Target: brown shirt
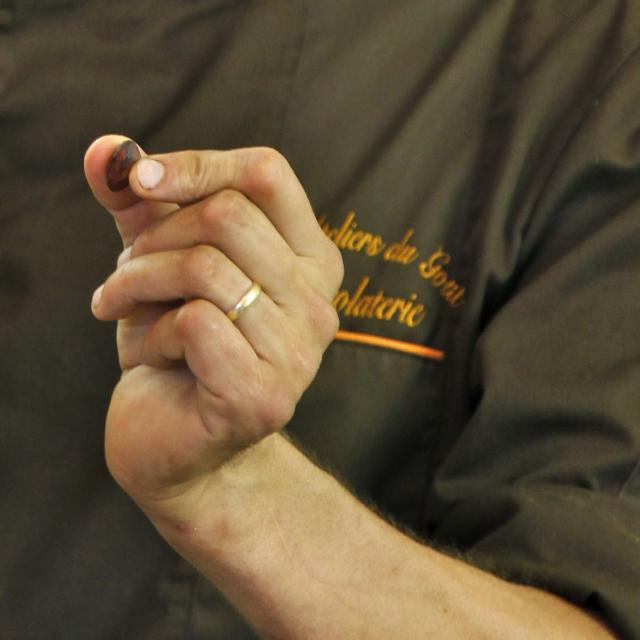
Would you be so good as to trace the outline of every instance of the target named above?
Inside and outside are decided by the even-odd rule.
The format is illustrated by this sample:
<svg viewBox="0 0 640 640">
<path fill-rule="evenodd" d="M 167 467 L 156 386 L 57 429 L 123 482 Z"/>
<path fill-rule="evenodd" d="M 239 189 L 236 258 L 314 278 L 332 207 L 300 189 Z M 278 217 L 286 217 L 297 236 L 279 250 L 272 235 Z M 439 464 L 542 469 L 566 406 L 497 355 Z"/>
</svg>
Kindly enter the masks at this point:
<svg viewBox="0 0 640 640">
<path fill-rule="evenodd" d="M 0 626 L 3 638 L 243 639 L 255 637 L 215 590 L 173 554 L 109 478 L 102 459 L 102 425 L 111 389 L 118 375 L 112 328 L 93 321 L 87 304 L 93 289 L 110 272 L 119 249 L 111 221 L 91 199 L 81 173 L 81 158 L 90 140 L 108 131 L 127 133 L 149 151 L 270 144 L 285 152 L 309 193 L 322 226 L 343 251 L 347 274 L 335 301 L 342 329 L 288 429 L 293 438 L 364 498 L 436 545 L 454 546 L 472 560 L 517 581 L 532 583 L 602 612 L 624 638 L 640 637 L 640 295 L 640 63 L 640 10 L 634 2 L 524 0 L 445 2 L 418 0 L 333 2 L 208 0 L 0 1 Z"/>
</svg>

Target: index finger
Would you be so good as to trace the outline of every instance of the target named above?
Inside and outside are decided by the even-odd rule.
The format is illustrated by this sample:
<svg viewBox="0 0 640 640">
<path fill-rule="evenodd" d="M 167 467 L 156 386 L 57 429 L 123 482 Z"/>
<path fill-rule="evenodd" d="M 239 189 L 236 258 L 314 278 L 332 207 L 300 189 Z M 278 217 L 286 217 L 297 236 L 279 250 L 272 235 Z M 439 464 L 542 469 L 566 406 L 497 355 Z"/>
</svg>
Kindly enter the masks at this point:
<svg viewBox="0 0 640 640">
<path fill-rule="evenodd" d="M 270 220 L 295 253 L 301 256 L 314 257 L 321 255 L 327 239 L 318 224 L 306 194 L 290 165 L 280 153 L 273 149 L 259 147 L 238 149 L 227 151 L 204 150 L 200 151 L 185 151 L 151 156 L 141 159 L 134 167 L 130 176 L 131 190 L 141 197 L 186 205 L 227 189 L 239 191 L 254 203 Z"/>
</svg>

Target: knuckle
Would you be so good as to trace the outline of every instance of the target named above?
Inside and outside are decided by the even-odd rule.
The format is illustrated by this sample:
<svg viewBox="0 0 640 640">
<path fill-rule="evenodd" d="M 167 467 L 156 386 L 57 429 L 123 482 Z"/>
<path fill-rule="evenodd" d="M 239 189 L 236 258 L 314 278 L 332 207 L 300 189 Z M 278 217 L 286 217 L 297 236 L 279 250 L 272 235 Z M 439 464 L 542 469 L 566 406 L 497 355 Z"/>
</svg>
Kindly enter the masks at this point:
<svg viewBox="0 0 640 640">
<path fill-rule="evenodd" d="M 289 163 L 280 152 L 275 149 L 267 147 L 260 147 L 251 149 L 246 159 L 246 164 L 245 169 L 247 173 L 247 178 L 251 192 L 256 192 L 264 196 L 272 196 L 279 188 L 284 178 L 290 170 Z"/>
<path fill-rule="evenodd" d="M 220 228 L 222 215 L 219 203 L 216 198 L 212 197 L 207 199 L 199 210 L 198 213 L 199 224 L 207 238 L 212 238 L 217 236 Z"/>
<path fill-rule="evenodd" d="M 193 335 L 198 333 L 203 322 L 203 317 L 206 313 L 207 302 L 196 299 L 183 304 L 176 312 L 174 323 L 176 334 L 180 340 L 186 343 L 190 342 Z"/>
<path fill-rule="evenodd" d="M 326 304 L 324 308 L 325 309 L 325 313 L 323 321 L 323 337 L 327 347 L 335 338 L 340 326 L 339 316 L 336 310 L 332 304 Z"/>
<path fill-rule="evenodd" d="M 183 277 L 190 289 L 201 289 L 207 285 L 219 273 L 219 254 L 214 248 L 208 245 L 198 245 L 185 252 L 182 261 L 182 271 Z"/>
<path fill-rule="evenodd" d="M 194 323 L 194 318 L 193 305 L 190 303 L 186 303 L 179 308 L 176 313 L 174 323 L 174 328 L 179 339 L 184 340 L 185 336 L 189 335 L 193 329 Z"/>
<path fill-rule="evenodd" d="M 200 224 L 207 237 L 216 238 L 222 233 L 228 230 L 232 225 L 236 225 L 243 220 L 245 209 L 247 205 L 245 198 L 237 191 L 230 189 L 226 189 L 209 198 L 208 198 L 199 211 Z"/>
<path fill-rule="evenodd" d="M 246 199 L 240 192 L 234 189 L 224 189 L 215 195 L 214 199 L 219 209 L 225 212 L 238 213 L 243 212 L 246 206 Z"/>
<path fill-rule="evenodd" d="M 255 442 L 282 429 L 290 420 L 294 412 L 296 398 L 292 389 L 285 384 L 283 376 L 273 371 L 266 371 L 261 367 L 255 370 L 255 374 L 244 381 L 243 387 L 238 389 L 232 402 L 234 419 L 239 424 L 243 424 L 244 435 L 243 439 L 249 442 Z"/>
<path fill-rule="evenodd" d="M 292 418 L 295 408 L 295 402 L 290 392 L 284 388 L 282 384 L 277 383 L 269 387 L 269 393 L 262 395 L 262 401 L 257 404 L 256 409 L 256 414 L 257 424 L 261 425 L 262 435 L 274 433 L 282 429 Z"/>
<path fill-rule="evenodd" d="M 339 318 L 331 300 L 329 300 L 313 286 L 309 286 L 301 292 L 303 296 L 302 303 L 304 307 L 304 320 L 309 328 L 310 334 L 323 351 L 335 337 L 339 327 Z"/>
<path fill-rule="evenodd" d="M 309 303 L 309 316 L 313 332 L 318 338 L 324 349 L 334 339 L 339 327 L 339 318 L 334 306 L 322 297 L 318 295 Z"/>
<path fill-rule="evenodd" d="M 332 293 L 335 293 L 342 282 L 344 278 L 344 264 L 341 252 L 333 242 L 329 240 L 327 244 L 326 258 L 325 261 L 326 262 L 324 270 L 332 287 Z"/>
</svg>

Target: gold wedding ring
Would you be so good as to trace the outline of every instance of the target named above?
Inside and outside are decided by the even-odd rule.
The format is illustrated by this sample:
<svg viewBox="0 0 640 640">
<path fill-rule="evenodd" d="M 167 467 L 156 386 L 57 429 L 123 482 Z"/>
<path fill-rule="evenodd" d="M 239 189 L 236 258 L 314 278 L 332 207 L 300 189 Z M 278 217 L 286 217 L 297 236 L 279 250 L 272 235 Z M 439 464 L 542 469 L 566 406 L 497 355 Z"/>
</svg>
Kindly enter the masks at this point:
<svg viewBox="0 0 640 640">
<path fill-rule="evenodd" d="M 238 318 L 258 297 L 261 291 L 261 285 L 254 281 L 250 288 L 240 299 L 227 313 L 227 315 L 232 322 L 235 322 Z"/>
</svg>

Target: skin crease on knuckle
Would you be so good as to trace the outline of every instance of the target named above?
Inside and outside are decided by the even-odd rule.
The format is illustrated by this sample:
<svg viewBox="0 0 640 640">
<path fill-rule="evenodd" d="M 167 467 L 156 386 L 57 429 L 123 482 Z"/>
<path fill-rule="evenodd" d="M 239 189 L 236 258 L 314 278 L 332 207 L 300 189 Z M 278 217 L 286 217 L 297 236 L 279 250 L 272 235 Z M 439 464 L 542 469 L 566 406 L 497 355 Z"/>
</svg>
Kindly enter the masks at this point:
<svg viewBox="0 0 640 640">
<path fill-rule="evenodd" d="M 279 190 L 284 179 L 292 171 L 287 161 L 282 154 L 273 148 L 265 147 L 259 147 L 247 151 L 241 170 L 246 171 L 246 180 L 248 184 L 249 191 L 270 198 Z"/>
<path fill-rule="evenodd" d="M 180 173 L 181 186 L 180 190 L 183 201 L 195 201 L 201 199 L 208 191 L 208 184 L 210 180 L 210 176 L 215 173 L 217 164 L 214 158 L 214 154 L 197 151 L 193 151 L 188 153 L 186 165 Z"/>
<path fill-rule="evenodd" d="M 204 237 L 213 243 L 223 237 L 234 233 L 234 229 L 242 228 L 248 225 L 247 207 L 248 203 L 245 197 L 237 191 L 230 189 L 226 189 L 209 198 L 203 203 L 198 212 L 199 222 Z"/>
</svg>

